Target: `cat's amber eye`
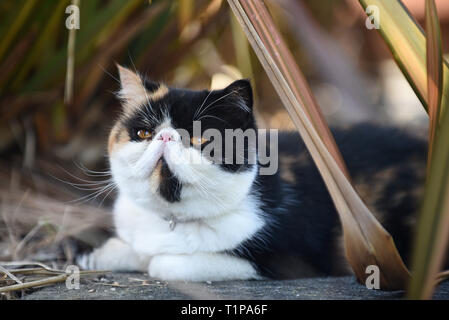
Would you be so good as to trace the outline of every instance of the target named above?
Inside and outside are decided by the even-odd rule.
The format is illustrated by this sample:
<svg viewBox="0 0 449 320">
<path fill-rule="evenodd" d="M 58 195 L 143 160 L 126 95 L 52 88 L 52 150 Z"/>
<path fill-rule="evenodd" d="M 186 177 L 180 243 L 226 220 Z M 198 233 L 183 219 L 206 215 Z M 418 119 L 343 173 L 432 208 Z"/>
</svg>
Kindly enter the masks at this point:
<svg viewBox="0 0 449 320">
<path fill-rule="evenodd" d="M 191 139 L 191 143 L 194 145 L 198 146 L 203 144 L 209 141 L 209 140 L 203 137 L 192 137 Z"/>
<path fill-rule="evenodd" d="M 139 138 L 143 139 L 147 139 L 151 138 L 152 135 L 150 131 L 149 130 L 141 129 L 137 131 L 137 134 Z"/>
</svg>

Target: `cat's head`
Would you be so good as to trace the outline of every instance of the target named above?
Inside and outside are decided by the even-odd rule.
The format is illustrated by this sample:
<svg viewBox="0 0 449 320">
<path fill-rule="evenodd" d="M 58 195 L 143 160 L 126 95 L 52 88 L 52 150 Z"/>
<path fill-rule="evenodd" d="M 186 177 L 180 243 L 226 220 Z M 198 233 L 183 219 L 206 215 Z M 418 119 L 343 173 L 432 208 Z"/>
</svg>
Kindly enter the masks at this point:
<svg viewBox="0 0 449 320">
<path fill-rule="evenodd" d="M 151 81 L 128 69 L 119 66 L 121 87 L 119 94 L 122 104 L 122 113 L 112 129 L 109 137 L 108 148 L 112 174 L 120 192 L 140 205 L 158 210 L 164 215 L 171 214 L 187 218 L 197 218 L 220 214 L 238 204 L 248 193 L 255 178 L 257 170 L 255 147 L 251 140 L 255 137 L 246 135 L 242 138 L 242 134 L 256 131 L 252 107 L 253 102 L 251 84 L 246 80 L 238 80 L 221 90 L 208 90 L 196 91 L 169 87 L 161 83 Z"/>
</svg>

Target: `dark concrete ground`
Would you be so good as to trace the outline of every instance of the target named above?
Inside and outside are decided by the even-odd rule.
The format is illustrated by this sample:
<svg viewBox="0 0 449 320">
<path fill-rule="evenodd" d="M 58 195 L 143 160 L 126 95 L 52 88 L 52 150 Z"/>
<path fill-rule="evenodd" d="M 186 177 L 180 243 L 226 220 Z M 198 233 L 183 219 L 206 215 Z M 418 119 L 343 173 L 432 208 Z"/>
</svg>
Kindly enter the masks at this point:
<svg viewBox="0 0 449 320">
<path fill-rule="evenodd" d="M 279 299 L 283 300 L 292 299 L 342 299 L 346 300 L 375 299 L 400 299 L 404 296 L 401 291 L 390 292 L 371 290 L 357 283 L 353 277 L 310 278 L 284 281 L 234 281 L 197 283 L 175 282 L 167 282 L 149 279 L 147 275 L 139 273 L 113 273 L 105 275 L 97 276 L 81 279 L 79 290 L 73 289 L 69 290 L 64 283 L 42 288 L 25 295 L 23 299 L 59 299 L 63 300 L 70 299 L 175 299 L 237 299 L 241 300 L 252 299 Z M 435 299 L 449 299 L 449 280 L 440 285 L 434 296 Z"/>
</svg>

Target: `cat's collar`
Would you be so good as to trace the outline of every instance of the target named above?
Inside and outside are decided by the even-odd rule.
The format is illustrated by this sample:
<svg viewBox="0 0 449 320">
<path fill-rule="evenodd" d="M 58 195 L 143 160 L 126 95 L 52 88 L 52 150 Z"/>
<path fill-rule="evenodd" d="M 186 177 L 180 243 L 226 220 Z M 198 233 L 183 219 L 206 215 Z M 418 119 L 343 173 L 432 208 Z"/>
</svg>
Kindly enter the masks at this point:
<svg viewBox="0 0 449 320">
<path fill-rule="evenodd" d="M 173 231 L 175 229 L 177 222 L 177 218 L 173 215 L 168 216 L 170 217 L 164 217 L 164 220 L 168 222 L 170 231 Z"/>
<path fill-rule="evenodd" d="M 197 221 L 200 219 L 179 220 L 175 215 L 171 215 L 169 216 L 163 217 L 164 220 L 168 222 L 169 227 L 170 231 L 173 231 L 178 223 L 185 223 Z"/>
</svg>

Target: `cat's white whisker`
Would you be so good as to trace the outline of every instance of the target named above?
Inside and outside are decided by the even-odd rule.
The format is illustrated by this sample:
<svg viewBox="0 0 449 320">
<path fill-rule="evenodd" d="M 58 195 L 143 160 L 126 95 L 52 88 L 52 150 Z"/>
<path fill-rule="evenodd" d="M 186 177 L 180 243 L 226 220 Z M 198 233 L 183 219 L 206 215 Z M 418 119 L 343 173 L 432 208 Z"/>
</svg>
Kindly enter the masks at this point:
<svg viewBox="0 0 449 320">
<path fill-rule="evenodd" d="M 200 113 L 201 111 L 201 110 L 207 100 L 212 93 L 213 91 L 211 90 L 206 96 L 199 108 L 195 111 L 193 118 L 193 120 L 197 119 L 199 111 Z"/>
<path fill-rule="evenodd" d="M 102 71 L 114 80 L 119 84 L 120 84 L 120 80 L 115 77 L 100 65 L 97 66 L 102 69 Z"/>
<path fill-rule="evenodd" d="M 72 204 L 76 204 L 88 202 L 96 199 L 97 198 L 102 194 L 108 191 L 112 188 L 116 188 L 115 184 L 108 184 L 108 185 L 102 188 L 101 189 L 87 195 L 80 197 L 80 198 L 69 201 L 68 201 L 65 203 Z"/>
<path fill-rule="evenodd" d="M 233 91 L 232 91 L 228 93 L 223 95 L 207 105 L 200 113 L 199 111 L 198 117 L 202 115 L 208 108 L 217 102 L 236 92 L 234 89 Z M 195 118 L 194 119 L 195 121 Z"/>
</svg>

